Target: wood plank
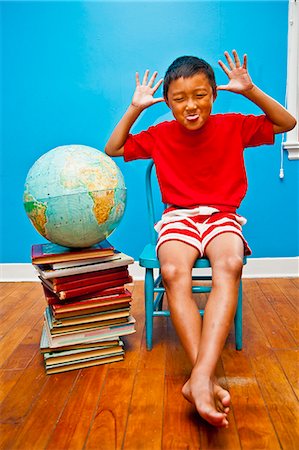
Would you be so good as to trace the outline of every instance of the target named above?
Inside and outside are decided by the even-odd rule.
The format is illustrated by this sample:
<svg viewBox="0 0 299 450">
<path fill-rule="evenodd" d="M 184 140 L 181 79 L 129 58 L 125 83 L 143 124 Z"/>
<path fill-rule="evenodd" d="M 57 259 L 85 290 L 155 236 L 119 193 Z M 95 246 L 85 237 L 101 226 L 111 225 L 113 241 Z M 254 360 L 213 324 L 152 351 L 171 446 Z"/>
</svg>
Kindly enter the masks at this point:
<svg viewBox="0 0 299 450">
<path fill-rule="evenodd" d="M 132 312 L 137 321 L 137 333 L 125 338 L 127 342 L 125 361 L 114 364 L 49 376 L 45 375 L 42 357 L 39 353 L 39 342 L 44 305 L 38 297 L 39 283 L 5 283 L 0 285 L 3 305 L 7 304 L 6 318 L 11 317 L 9 330 L 1 345 L 4 369 L 0 369 L 0 377 L 2 406 L 0 413 L 2 420 L 0 435 L 0 448 L 4 450 L 23 448 L 38 449 L 72 450 L 99 448 L 132 450 L 136 449 L 157 450 L 173 449 L 220 450 L 275 449 L 290 450 L 299 448 L 298 423 L 298 401 L 299 395 L 297 362 L 299 351 L 295 341 L 293 315 L 298 306 L 298 280 L 287 279 L 254 280 L 244 279 L 244 347 L 242 352 L 236 352 L 233 326 L 230 332 L 217 368 L 221 383 L 228 386 L 232 397 L 232 407 L 229 417 L 230 425 L 227 430 L 217 430 L 201 419 L 192 406 L 182 397 L 181 388 L 191 372 L 191 367 L 176 335 L 170 319 L 158 318 L 154 319 L 154 346 L 152 352 L 147 352 L 145 347 L 143 282 L 136 282 L 131 289 L 133 293 Z"/>
<path fill-rule="evenodd" d="M 94 414 L 108 369 L 108 364 L 102 366 L 92 367 L 82 370 L 79 374 L 75 382 L 73 390 L 71 392 L 66 405 L 53 431 L 47 444 L 47 450 L 67 449 L 78 450 L 83 449 L 89 430 L 91 421 Z M 100 441 L 96 442 L 98 446 Z"/>
<path fill-rule="evenodd" d="M 0 366 L 2 366 L 30 331 L 35 323 L 40 320 L 42 316 L 43 312 L 42 312 L 40 299 L 38 298 L 32 303 L 31 308 L 26 310 L 26 314 L 23 314 L 21 318 L 15 323 L 15 327 L 11 326 L 10 331 L 6 333 L 0 343 Z"/>
<path fill-rule="evenodd" d="M 42 330 L 43 322 L 42 316 L 33 326 L 32 328 L 3 364 L 2 367 L 4 369 L 25 369 L 28 365 L 34 356 L 40 351 L 39 344 Z"/>
<path fill-rule="evenodd" d="M 280 446 L 268 413 L 267 406 L 264 402 L 263 398 L 254 374 L 251 367 L 250 359 L 244 350 L 237 352 L 233 347 L 229 348 L 226 347 L 222 354 L 222 359 L 225 373 L 231 397 L 233 414 L 235 419 L 242 450 L 257 449 L 261 450 L 264 449 L 279 450 Z M 249 325 L 248 316 L 246 313 L 246 324 Z"/>
<path fill-rule="evenodd" d="M 297 399 L 272 349 L 268 346 L 264 335 L 264 331 L 253 316 L 252 320 L 248 315 L 244 317 L 247 324 L 251 319 L 250 334 L 250 340 L 249 338 L 246 345 L 250 358 L 250 362 L 269 413 L 272 423 L 275 428 L 275 432 L 279 440 L 281 447 L 287 450 L 296 450 L 299 446 L 298 422 L 299 412 L 299 407 Z"/>
<path fill-rule="evenodd" d="M 22 374 L 22 370 L 6 370 L 0 369 L 0 403 L 2 403 L 4 399 L 11 390 L 15 385 Z M 0 407 L 0 414 L 1 412 L 1 405 Z"/>
<path fill-rule="evenodd" d="M 139 370 L 146 369 L 160 369 L 164 373 L 165 368 L 166 352 L 166 344 L 165 340 L 166 332 L 167 318 L 158 317 L 154 319 L 153 330 L 153 349 L 150 351 L 146 350 L 146 345 L 145 326 L 142 338 L 142 344 L 139 351 L 139 359 L 138 368 Z"/>
<path fill-rule="evenodd" d="M 299 345 L 299 328 L 298 317 L 296 313 L 296 310 L 288 300 L 288 299 L 277 285 L 272 281 L 268 279 L 262 279 L 257 281 L 258 285 L 269 302 L 280 318 L 280 319 L 296 343 L 296 345 Z"/>
<path fill-rule="evenodd" d="M 118 368 L 118 362 L 110 365 L 97 408 L 87 441 L 84 449 L 89 450 L 93 449 L 98 450 L 100 445 L 101 450 L 121 450 L 126 430 L 127 419 L 129 412 L 130 403 L 135 377 L 135 369 Z"/>
<path fill-rule="evenodd" d="M 203 426 L 203 422 L 196 412 L 194 407 L 187 401 L 183 398 L 181 391 L 183 385 L 186 380 L 184 375 L 166 375 L 165 380 L 164 409 L 162 450 L 178 450 L 185 449 L 194 450 L 201 449 L 200 440 L 200 427 Z"/>
<path fill-rule="evenodd" d="M 48 379 L 45 373 L 43 359 L 41 355 L 38 352 L 30 364 L 22 373 L 15 385 L 13 390 L 11 390 L 5 398 L 1 406 L 1 421 L 4 423 L 21 423 L 28 413 L 34 401 L 37 397 Z"/>
<path fill-rule="evenodd" d="M 128 416 L 127 428 L 123 448 L 125 450 L 130 450 L 134 449 L 143 450 L 160 450 L 161 448 L 163 417 L 164 378 L 164 370 L 158 369 L 142 369 L 137 371 L 136 378 L 132 394 L 132 398 L 129 417 Z"/>
<path fill-rule="evenodd" d="M 16 311 L 23 311 L 26 306 L 26 299 L 30 298 L 30 292 L 34 290 L 40 290 L 39 283 L 14 283 L 14 288 L 10 292 L 6 294 L 4 298 L 1 298 L 0 303 L 0 318 L 3 323 L 10 315 Z"/>
<path fill-rule="evenodd" d="M 22 423 L 20 423 L 15 434 L 12 438 L 10 444 L 14 450 L 24 450 L 25 442 L 27 449 L 33 450 L 40 450 L 45 448 L 52 431 L 62 412 L 72 389 L 75 381 L 79 373 L 78 371 L 70 371 L 62 374 L 49 376 L 43 390 L 37 398 L 31 409 Z"/>
<path fill-rule="evenodd" d="M 264 399 L 267 405 L 272 421 L 275 425 L 276 433 L 283 448 L 290 450 L 295 450 L 299 448 L 299 430 L 298 426 L 299 408 L 297 399 L 282 370 L 274 354 L 269 353 L 266 358 L 262 354 L 251 359 L 253 368 L 255 372 Z"/>
<path fill-rule="evenodd" d="M 299 349 L 275 349 L 274 351 L 276 356 L 279 361 L 282 368 L 288 380 L 296 395 L 299 401 L 299 375 L 298 377 L 299 371 Z"/>
<path fill-rule="evenodd" d="M 282 291 L 287 298 L 289 302 L 293 305 L 297 312 L 299 312 L 299 287 L 295 285 L 294 280 L 295 279 L 280 278 L 275 280 L 274 281 L 275 285 Z"/>
<path fill-rule="evenodd" d="M 256 317 L 256 319 L 264 331 L 272 347 L 277 348 L 285 348 L 294 347 L 296 344 L 295 340 L 286 328 L 278 315 L 261 290 L 257 282 L 253 280 L 248 280 L 244 279 L 244 287 L 246 291 L 246 297 L 251 305 Z M 265 313 L 267 318 L 265 321 Z"/>
<path fill-rule="evenodd" d="M 21 288 L 20 283 L 10 282 L 0 282 L 0 312 L 2 308 L 2 304 L 4 304 L 4 303 L 3 299 L 8 295 L 9 295 L 15 290 Z"/>
</svg>

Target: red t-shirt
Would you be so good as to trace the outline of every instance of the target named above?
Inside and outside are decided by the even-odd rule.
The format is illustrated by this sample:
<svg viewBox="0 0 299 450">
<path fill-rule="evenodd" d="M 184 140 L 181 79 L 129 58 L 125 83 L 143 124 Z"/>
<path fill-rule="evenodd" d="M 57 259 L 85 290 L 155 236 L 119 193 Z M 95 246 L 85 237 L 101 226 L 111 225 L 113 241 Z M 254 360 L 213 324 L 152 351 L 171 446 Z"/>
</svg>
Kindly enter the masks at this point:
<svg viewBox="0 0 299 450">
<path fill-rule="evenodd" d="M 243 151 L 245 147 L 252 147 L 265 144 L 273 144 L 274 140 L 273 125 L 264 115 L 259 116 L 236 114 L 212 114 L 200 130 L 191 131 L 186 129 L 175 120 L 161 123 L 135 135 L 130 134 L 124 146 L 124 161 L 153 158 L 155 165 L 163 202 L 180 207 L 212 206 L 222 211 L 235 211 L 239 206 L 246 193 L 247 187 L 247 178 L 244 164 Z"/>
</svg>

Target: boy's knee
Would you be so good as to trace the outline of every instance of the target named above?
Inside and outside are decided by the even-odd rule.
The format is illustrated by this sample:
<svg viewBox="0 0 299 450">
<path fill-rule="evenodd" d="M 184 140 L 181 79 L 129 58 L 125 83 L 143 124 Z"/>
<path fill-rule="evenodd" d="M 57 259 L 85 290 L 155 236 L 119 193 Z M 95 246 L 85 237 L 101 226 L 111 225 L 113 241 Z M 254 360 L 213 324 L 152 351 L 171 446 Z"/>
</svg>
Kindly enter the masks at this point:
<svg viewBox="0 0 299 450">
<path fill-rule="evenodd" d="M 243 260 L 240 256 L 236 255 L 229 255 L 217 260 L 213 266 L 213 272 L 219 276 L 223 275 L 224 276 L 229 276 L 235 278 L 241 278 L 243 267 Z"/>
<path fill-rule="evenodd" d="M 169 284 L 176 282 L 188 276 L 188 273 L 185 268 L 177 264 L 171 262 L 169 263 L 164 263 L 161 267 L 161 273 L 163 280 L 163 281 L 166 285 Z"/>
</svg>

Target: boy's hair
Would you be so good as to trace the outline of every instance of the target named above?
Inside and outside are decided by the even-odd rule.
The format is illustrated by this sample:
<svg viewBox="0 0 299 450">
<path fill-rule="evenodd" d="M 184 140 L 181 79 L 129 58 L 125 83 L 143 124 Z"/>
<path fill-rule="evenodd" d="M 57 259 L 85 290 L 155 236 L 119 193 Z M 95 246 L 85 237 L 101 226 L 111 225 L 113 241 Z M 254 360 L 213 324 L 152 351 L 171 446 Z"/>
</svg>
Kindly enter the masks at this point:
<svg viewBox="0 0 299 450">
<path fill-rule="evenodd" d="M 212 88 L 215 99 L 217 94 L 216 88 L 216 84 L 215 75 L 213 70 L 211 66 L 204 60 L 197 57 L 191 56 L 182 56 L 174 60 L 167 70 L 164 78 L 163 89 L 163 94 L 165 99 L 167 100 L 168 92 L 169 87 L 171 82 L 181 77 L 186 78 L 191 77 L 199 73 L 204 73 L 208 79 L 210 84 Z"/>
</svg>

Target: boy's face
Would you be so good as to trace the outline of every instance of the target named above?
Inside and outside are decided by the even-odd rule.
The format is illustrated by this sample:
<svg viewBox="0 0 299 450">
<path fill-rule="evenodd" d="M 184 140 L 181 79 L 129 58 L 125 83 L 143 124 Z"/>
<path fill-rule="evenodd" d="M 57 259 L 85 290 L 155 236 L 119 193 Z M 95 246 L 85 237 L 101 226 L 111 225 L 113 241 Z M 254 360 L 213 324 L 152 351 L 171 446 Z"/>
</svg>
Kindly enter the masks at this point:
<svg viewBox="0 0 299 450">
<path fill-rule="evenodd" d="M 176 120 L 188 130 L 198 130 L 204 125 L 211 113 L 214 100 L 212 88 L 207 77 L 204 73 L 199 73 L 191 77 L 185 78 L 182 77 L 175 80 L 170 83 L 168 91 L 168 97 L 166 103 L 170 108 Z"/>
</svg>

